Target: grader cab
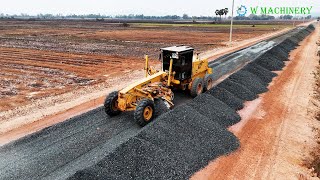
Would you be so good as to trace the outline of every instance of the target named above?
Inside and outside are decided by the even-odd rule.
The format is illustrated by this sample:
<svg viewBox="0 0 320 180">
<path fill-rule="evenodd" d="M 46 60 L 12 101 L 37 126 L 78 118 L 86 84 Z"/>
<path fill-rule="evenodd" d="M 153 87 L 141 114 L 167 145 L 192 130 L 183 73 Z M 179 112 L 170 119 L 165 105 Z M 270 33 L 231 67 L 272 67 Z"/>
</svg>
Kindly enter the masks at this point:
<svg viewBox="0 0 320 180">
<path fill-rule="evenodd" d="M 146 77 L 136 82 L 121 90 L 110 93 L 106 98 L 104 105 L 106 113 L 110 116 L 114 116 L 126 111 L 134 111 L 134 118 L 137 123 L 143 126 L 152 121 L 155 115 L 155 101 L 160 101 L 165 104 L 169 109 L 173 108 L 174 104 L 173 102 L 174 96 L 172 89 L 179 89 L 183 90 L 187 93 L 189 92 L 192 98 L 213 87 L 213 80 L 212 69 L 208 67 L 208 60 L 201 60 L 197 58 L 194 59 L 194 49 L 187 46 L 174 46 L 161 49 L 160 59 L 162 63 L 162 69 L 159 71 L 149 67 L 148 56 L 146 56 L 146 65 L 145 67 Z"/>
</svg>

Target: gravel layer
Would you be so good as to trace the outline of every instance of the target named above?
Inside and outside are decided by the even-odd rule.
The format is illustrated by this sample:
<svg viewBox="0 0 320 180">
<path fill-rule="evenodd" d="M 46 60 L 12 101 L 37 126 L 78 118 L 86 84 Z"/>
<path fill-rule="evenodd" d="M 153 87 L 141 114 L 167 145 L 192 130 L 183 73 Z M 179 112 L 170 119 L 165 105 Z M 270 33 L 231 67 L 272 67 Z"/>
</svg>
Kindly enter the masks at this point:
<svg viewBox="0 0 320 180">
<path fill-rule="evenodd" d="M 270 54 L 274 54 L 277 58 L 278 57 L 279 60 L 283 61 L 287 61 L 289 60 L 288 57 L 289 56 L 287 51 L 280 46 L 276 46 L 274 47 L 268 51 Z"/>
<path fill-rule="evenodd" d="M 294 45 L 292 45 L 289 41 L 285 40 L 278 45 L 279 46 L 280 46 L 289 54 L 290 51 L 294 49 L 295 49 Z"/>
<path fill-rule="evenodd" d="M 256 94 L 260 94 L 265 92 L 269 89 L 266 88 L 266 84 L 257 76 L 254 74 L 244 70 L 239 70 L 239 71 L 231 75 L 229 78 L 234 81 L 243 85 L 249 89 L 252 92 Z"/>
<path fill-rule="evenodd" d="M 265 85 L 269 84 L 272 80 L 273 78 L 277 76 L 277 74 L 271 71 L 270 71 L 263 67 L 253 62 L 250 63 L 245 67 L 243 69 L 252 73 L 258 76 L 265 84 Z"/>
<path fill-rule="evenodd" d="M 138 135 L 123 144 L 93 167 L 79 171 L 69 179 L 188 179 L 192 174 L 208 164 L 209 161 L 221 155 L 227 154 L 233 151 L 239 147 L 239 142 L 235 136 L 217 123 L 206 117 L 200 114 L 192 108 L 185 105 L 182 105 L 167 113 L 162 115 L 154 122 L 145 127 Z"/>
<path fill-rule="evenodd" d="M 231 108 L 235 110 L 239 110 L 243 108 L 244 107 L 243 102 L 244 104 L 244 101 L 228 91 L 225 89 L 217 86 L 213 88 L 206 92 L 207 93 L 213 96 L 226 104 Z"/>
<path fill-rule="evenodd" d="M 281 59 L 283 61 L 289 61 L 289 52 L 281 45 L 277 45 L 279 46 L 276 46 L 269 52 L 276 54 L 277 57 L 278 55 L 279 59 Z M 271 51 L 274 49 L 275 49 L 275 51 Z"/>
<path fill-rule="evenodd" d="M 297 35 L 293 36 L 287 39 L 291 41 L 294 46 L 298 46 L 300 42 L 302 39 L 301 37 L 303 37 L 303 35 Z"/>
<path fill-rule="evenodd" d="M 283 61 L 280 60 L 271 54 L 267 52 L 267 53 L 264 54 L 254 61 L 258 64 L 262 66 L 270 71 L 277 71 L 282 70 L 282 69 L 285 65 Z"/>
<path fill-rule="evenodd" d="M 256 99 L 257 97 L 257 95 L 249 90 L 248 88 L 238 83 L 233 81 L 228 78 L 219 84 L 218 83 L 218 87 L 224 88 L 225 89 L 233 94 L 239 98 L 246 101 L 250 101 Z"/>
<path fill-rule="evenodd" d="M 241 118 L 234 109 L 230 108 L 228 105 L 216 98 L 206 93 L 200 95 L 195 98 L 191 102 L 187 103 L 187 105 L 195 109 L 196 111 L 214 121 L 218 123 L 222 126 L 224 127 L 228 127 L 234 124 L 235 124 L 241 120 Z"/>
<path fill-rule="evenodd" d="M 4 146 L 0 147 L 0 179 L 51 179 L 47 176 L 59 177 L 64 176 L 69 176 L 68 173 L 73 174 L 76 170 L 83 169 L 87 166 L 93 165 L 107 153 L 120 143 L 120 140 L 125 141 L 135 132 L 139 132 L 140 126 L 132 120 L 132 113 L 123 113 L 113 118 L 109 118 L 104 111 L 103 107 L 98 108 L 66 121 L 55 125 L 20 139 Z M 124 130 L 129 133 L 123 134 Z M 112 140 L 118 138 L 117 142 Z M 99 150 L 101 147 L 103 151 Z"/>
</svg>

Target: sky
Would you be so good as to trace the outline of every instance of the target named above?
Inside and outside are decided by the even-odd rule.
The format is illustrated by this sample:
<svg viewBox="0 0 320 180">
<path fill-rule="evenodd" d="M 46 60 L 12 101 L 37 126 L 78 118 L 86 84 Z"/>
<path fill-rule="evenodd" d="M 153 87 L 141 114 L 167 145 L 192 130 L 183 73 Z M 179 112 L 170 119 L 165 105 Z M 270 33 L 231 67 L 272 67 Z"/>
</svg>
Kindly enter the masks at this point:
<svg viewBox="0 0 320 180">
<path fill-rule="evenodd" d="M 0 13 L 9 14 L 17 14 L 26 13 L 31 15 L 44 14 L 48 13 L 53 14 L 61 14 L 65 15 L 70 14 L 96 14 L 113 15 L 134 14 L 155 15 L 159 16 L 166 15 L 178 15 L 182 16 L 184 13 L 190 16 L 213 16 L 216 9 L 227 8 L 231 9 L 232 5 L 232 0 L 156 0 L 158 1 L 150 0 L 0 0 Z M 249 7 L 260 6 L 283 7 L 294 7 L 299 6 L 303 7 L 308 6 L 313 6 L 312 13 L 320 13 L 320 0 L 235 0 L 235 7 L 242 5 Z"/>
</svg>

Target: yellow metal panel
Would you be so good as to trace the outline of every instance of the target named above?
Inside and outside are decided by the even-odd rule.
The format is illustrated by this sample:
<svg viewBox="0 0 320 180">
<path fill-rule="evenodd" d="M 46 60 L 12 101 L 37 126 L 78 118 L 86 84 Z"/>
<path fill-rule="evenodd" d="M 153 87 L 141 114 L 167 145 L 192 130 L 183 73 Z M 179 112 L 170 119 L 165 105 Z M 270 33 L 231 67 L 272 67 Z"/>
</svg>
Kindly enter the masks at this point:
<svg viewBox="0 0 320 180">
<path fill-rule="evenodd" d="M 199 61 L 195 61 L 193 62 L 192 71 L 192 76 L 196 76 L 201 73 L 206 72 L 207 72 L 208 68 L 208 60 L 197 60 Z"/>
<path fill-rule="evenodd" d="M 119 98 L 118 99 L 118 109 L 123 110 L 121 111 L 125 111 L 127 108 L 127 101 L 128 95 L 127 97 Z"/>
<path fill-rule="evenodd" d="M 149 69 L 148 55 L 146 55 L 145 58 L 145 77 L 148 77 L 148 69 L 149 71 L 148 67 Z"/>
<path fill-rule="evenodd" d="M 166 85 L 170 86 L 171 81 L 172 71 L 173 59 L 170 59 L 169 73 L 168 78 L 168 84 Z"/>
<path fill-rule="evenodd" d="M 164 75 L 167 73 L 163 72 L 159 72 L 157 73 L 142 79 L 132 84 L 125 88 L 120 91 L 121 94 L 125 94 L 132 90 L 134 89 L 132 88 L 140 88 L 145 85 L 150 83 L 157 82 L 161 82 L 162 75 Z"/>
</svg>

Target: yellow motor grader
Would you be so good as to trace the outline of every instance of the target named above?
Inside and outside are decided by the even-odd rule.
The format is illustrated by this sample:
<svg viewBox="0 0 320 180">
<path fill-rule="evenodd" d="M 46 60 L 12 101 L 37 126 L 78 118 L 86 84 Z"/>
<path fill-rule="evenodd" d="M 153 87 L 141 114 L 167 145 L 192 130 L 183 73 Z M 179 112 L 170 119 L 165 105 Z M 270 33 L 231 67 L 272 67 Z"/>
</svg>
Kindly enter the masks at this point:
<svg viewBox="0 0 320 180">
<path fill-rule="evenodd" d="M 136 82 L 121 90 L 110 93 L 106 98 L 104 103 L 105 111 L 111 117 L 119 114 L 125 111 L 134 111 L 134 118 L 137 123 L 143 126 L 153 120 L 155 111 L 155 100 L 161 100 L 170 110 L 174 105 L 173 101 L 174 95 L 172 89 L 187 90 L 193 98 L 194 97 L 213 87 L 213 80 L 212 69 L 208 67 L 208 59 L 200 60 L 198 57 L 194 59 L 194 48 L 187 46 L 171 46 L 173 47 L 161 48 L 160 60 L 162 61 L 162 70 L 158 71 L 153 68 L 150 68 L 148 62 L 148 56 L 146 56 L 145 71 L 146 77 Z"/>
</svg>

